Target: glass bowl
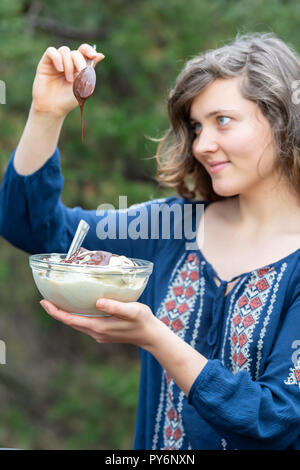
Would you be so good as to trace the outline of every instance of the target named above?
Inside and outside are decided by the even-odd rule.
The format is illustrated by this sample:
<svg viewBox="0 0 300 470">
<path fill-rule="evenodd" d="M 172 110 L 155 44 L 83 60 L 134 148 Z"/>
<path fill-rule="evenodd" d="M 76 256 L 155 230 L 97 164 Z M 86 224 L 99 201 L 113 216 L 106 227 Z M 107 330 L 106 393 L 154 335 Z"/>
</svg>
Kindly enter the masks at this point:
<svg viewBox="0 0 300 470">
<path fill-rule="evenodd" d="M 128 258 L 136 263 L 136 266 L 97 266 L 72 264 L 64 263 L 66 254 L 50 253 L 52 254 L 37 254 L 29 256 L 29 262 L 35 283 L 42 297 L 50 301 L 59 308 L 71 313 L 88 316 L 106 316 L 108 315 L 96 308 L 96 301 L 101 297 L 113 299 L 124 302 L 136 302 L 143 292 L 146 286 L 153 269 L 153 263 L 148 261 L 132 258 Z"/>
</svg>

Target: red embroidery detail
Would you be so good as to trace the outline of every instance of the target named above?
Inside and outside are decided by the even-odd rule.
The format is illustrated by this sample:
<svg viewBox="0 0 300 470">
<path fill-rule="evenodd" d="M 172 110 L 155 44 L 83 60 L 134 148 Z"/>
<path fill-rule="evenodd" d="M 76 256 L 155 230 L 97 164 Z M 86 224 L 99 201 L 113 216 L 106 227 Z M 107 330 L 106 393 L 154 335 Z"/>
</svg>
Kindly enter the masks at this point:
<svg viewBox="0 0 300 470">
<path fill-rule="evenodd" d="M 300 370 L 295 369 L 295 374 L 297 382 L 300 382 Z"/>
<path fill-rule="evenodd" d="M 172 300 L 165 303 L 165 304 L 167 311 L 169 311 L 175 308 L 176 307 L 176 303 L 175 300 Z"/>
<path fill-rule="evenodd" d="M 248 340 L 248 339 L 245 333 L 242 333 L 239 337 L 239 345 L 242 347 Z"/>
<path fill-rule="evenodd" d="M 181 428 L 177 428 L 173 434 L 174 438 L 176 441 L 182 436 L 182 433 L 180 429 Z"/>
<path fill-rule="evenodd" d="M 241 308 L 247 304 L 248 304 L 248 299 L 244 294 L 238 301 L 238 306 Z"/>
<path fill-rule="evenodd" d="M 261 306 L 262 304 L 259 298 L 260 297 L 256 297 L 251 300 L 250 300 L 249 304 L 251 308 L 251 309 L 255 309 Z"/>
<path fill-rule="evenodd" d="M 199 276 L 198 271 L 192 271 L 191 273 L 190 271 L 189 277 L 191 281 L 193 281 L 198 280 Z"/>
<path fill-rule="evenodd" d="M 171 323 L 171 325 L 174 331 L 177 331 L 183 328 L 184 326 L 180 320 L 178 319 L 177 319 Z"/>
<path fill-rule="evenodd" d="M 233 318 L 233 322 L 235 326 L 239 324 L 241 322 L 241 318 L 240 314 L 238 314 Z"/>
<path fill-rule="evenodd" d="M 244 355 L 241 353 L 239 353 L 238 358 L 238 365 L 241 366 L 245 363 L 246 359 Z"/>
<path fill-rule="evenodd" d="M 257 272 L 260 278 L 261 277 L 263 276 L 274 269 L 272 265 L 270 268 L 268 265 L 267 267 L 262 269 L 258 269 Z"/>
<path fill-rule="evenodd" d="M 171 438 L 170 437 L 172 434 L 172 430 L 170 426 L 168 426 L 165 431 L 165 434 L 167 438 Z"/>
<path fill-rule="evenodd" d="M 246 316 L 243 320 L 243 324 L 245 328 L 246 328 L 255 322 L 254 321 L 254 320 L 252 315 L 250 314 Z"/>
<path fill-rule="evenodd" d="M 173 291 L 176 296 L 179 296 L 183 294 L 184 292 L 183 286 L 175 286 L 174 288 L 173 286 Z"/>
<path fill-rule="evenodd" d="M 183 280 L 185 280 L 187 276 L 187 271 L 185 271 L 180 274 Z"/>
<path fill-rule="evenodd" d="M 257 270 L 258 275 L 261 277 L 263 276 L 270 271 L 273 270 L 273 267 L 267 267 Z"/>
<path fill-rule="evenodd" d="M 170 322 L 170 321 L 167 316 L 166 316 L 162 318 L 161 321 L 168 326 L 169 326 Z"/>
<path fill-rule="evenodd" d="M 256 283 L 256 288 L 257 286 L 258 291 L 262 291 L 268 289 L 270 287 L 266 279 L 264 278 L 262 279 Z"/>
<path fill-rule="evenodd" d="M 188 310 L 188 306 L 185 302 L 184 304 L 178 306 L 178 310 L 179 314 L 181 314 L 187 311 Z"/>
<path fill-rule="evenodd" d="M 195 291 L 192 286 L 190 286 L 186 289 L 185 294 L 186 298 L 188 298 L 194 295 L 195 293 Z"/>
<path fill-rule="evenodd" d="M 238 337 L 236 333 L 233 333 L 232 338 L 233 344 L 236 345 L 238 341 Z"/>
</svg>

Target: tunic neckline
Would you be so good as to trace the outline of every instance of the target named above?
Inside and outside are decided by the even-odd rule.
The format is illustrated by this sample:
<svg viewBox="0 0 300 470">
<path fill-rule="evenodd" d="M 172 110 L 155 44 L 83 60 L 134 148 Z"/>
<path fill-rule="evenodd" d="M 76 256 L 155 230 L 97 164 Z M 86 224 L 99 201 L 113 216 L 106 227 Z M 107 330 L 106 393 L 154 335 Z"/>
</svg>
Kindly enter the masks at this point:
<svg viewBox="0 0 300 470">
<path fill-rule="evenodd" d="M 202 259 L 210 269 L 213 275 L 219 280 L 220 284 L 219 286 L 213 281 L 217 289 L 223 288 L 232 282 L 236 280 L 247 276 L 257 271 L 268 269 L 282 263 L 286 261 L 291 257 L 295 256 L 296 254 L 300 253 L 300 247 L 289 254 L 277 260 L 263 266 L 255 268 L 249 271 L 244 272 L 235 276 L 228 281 L 222 279 L 218 274 L 216 270 L 211 263 L 207 260 L 202 251 L 198 246 L 198 253 Z M 204 203 L 204 208 L 202 216 L 204 216 L 205 211 L 208 206 L 215 201 L 205 201 L 195 201 L 195 203 Z M 232 288 L 225 297 L 229 295 L 233 289 Z M 198 233 L 198 226 L 197 231 Z"/>
</svg>

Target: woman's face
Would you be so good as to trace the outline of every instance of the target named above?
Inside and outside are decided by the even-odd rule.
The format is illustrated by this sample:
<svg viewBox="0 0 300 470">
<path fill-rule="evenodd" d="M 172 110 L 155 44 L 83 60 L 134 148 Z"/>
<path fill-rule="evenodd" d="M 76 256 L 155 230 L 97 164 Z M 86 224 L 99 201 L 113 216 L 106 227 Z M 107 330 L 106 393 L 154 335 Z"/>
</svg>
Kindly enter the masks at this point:
<svg viewBox="0 0 300 470">
<path fill-rule="evenodd" d="M 276 152 L 270 125 L 256 104 L 242 96 L 239 87 L 240 77 L 229 79 L 217 79 L 213 82 L 200 94 L 194 100 L 191 107 L 190 116 L 191 124 L 194 130 L 195 136 L 193 143 L 193 153 L 195 158 L 204 166 L 211 178 L 214 192 L 222 196 L 231 196 L 250 192 L 254 190 L 258 190 L 267 179 L 272 181 L 276 175 L 273 168 L 276 156 Z"/>
</svg>

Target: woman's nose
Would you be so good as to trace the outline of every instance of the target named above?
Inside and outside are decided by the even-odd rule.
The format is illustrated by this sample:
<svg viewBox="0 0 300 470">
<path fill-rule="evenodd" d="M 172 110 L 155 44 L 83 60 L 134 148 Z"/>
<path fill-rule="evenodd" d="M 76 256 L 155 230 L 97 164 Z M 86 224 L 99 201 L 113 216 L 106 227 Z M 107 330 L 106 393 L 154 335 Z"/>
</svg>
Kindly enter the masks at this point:
<svg viewBox="0 0 300 470">
<path fill-rule="evenodd" d="M 203 128 L 200 135 L 196 136 L 193 147 L 194 153 L 200 156 L 205 153 L 214 152 L 218 150 L 219 146 L 216 140 L 214 133 L 208 131 L 204 131 L 204 129 Z"/>
</svg>

